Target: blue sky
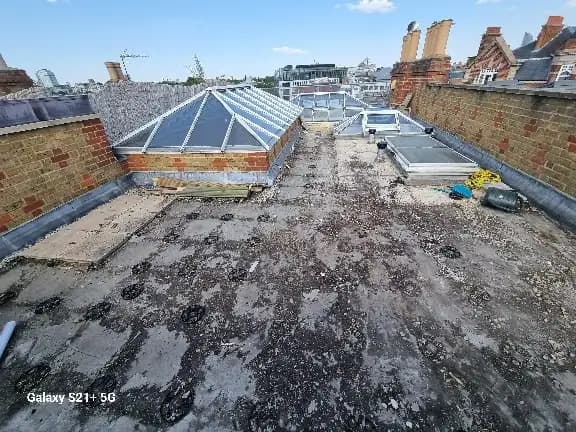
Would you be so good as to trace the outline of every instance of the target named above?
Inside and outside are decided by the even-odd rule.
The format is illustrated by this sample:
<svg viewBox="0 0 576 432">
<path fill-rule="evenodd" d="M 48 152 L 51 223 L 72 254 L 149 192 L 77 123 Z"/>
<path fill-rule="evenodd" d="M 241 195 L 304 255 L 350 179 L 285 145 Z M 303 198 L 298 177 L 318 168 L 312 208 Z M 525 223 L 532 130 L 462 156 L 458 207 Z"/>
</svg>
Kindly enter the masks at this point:
<svg viewBox="0 0 576 432">
<path fill-rule="evenodd" d="M 196 52 L 208 75 L 258 76 L 272 74 L 275 69 L 286 64 L 327 62 L 351 66 L 368 57 L 379 65 L 392 65 L 399 57 L 402 37 L 409 22 L 415 19 L 424 30 L 432 21 L 451 17 L 455 22 L 448 44 L 448 51 L 454 61 L 461 60 L 476 53 L 480 37 L 487 26 L 501 26 L 506 39 L 513 48 L 518 46 L 525 31 L 537 34 L 548 15 L 563 15 L 567 25 L 576 25 L 576 0 L 441 0 L 425 1 L 391 0 L 296 0 L 289 2 L 254 0 L 233 1 L 162 0 L 0 0 L 2 17 L 0 28 L 0 51 L 10 66 L 25 68 L 31 75 L 40 68 L 52 69 L 61 82 L 77 82 L 92 78 L 102 81 L 108 79 L 103 62 L 117 60 L 120 52 L 126 49 L 133 53 L 146 54 L 149 58 L 129 61 L 129 70 L 134 80 L 141 81 L 184 78 Z"/>
</svg>

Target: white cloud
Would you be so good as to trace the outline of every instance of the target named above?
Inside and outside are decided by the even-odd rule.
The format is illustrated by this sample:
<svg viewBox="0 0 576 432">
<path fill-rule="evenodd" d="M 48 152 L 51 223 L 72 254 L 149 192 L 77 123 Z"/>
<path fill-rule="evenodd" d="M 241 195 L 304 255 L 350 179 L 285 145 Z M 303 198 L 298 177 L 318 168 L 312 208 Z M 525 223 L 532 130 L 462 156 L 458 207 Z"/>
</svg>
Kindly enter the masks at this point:
<svg viewBox="0 0 576 432">
<path fill-rule="evenodd" d="M 576 8 L 576 0 L 568 0 L 566 4 L 566 6 L 571 7 L 572 7 Z"/>
<path fill-rule="evenodd" d="M 297 48 L 293 48 L 286 46 L 281 46 L 283 47 L 277 47 L 273 48 L 274 52 L 283 54 L 288 55 L 302 55 L 307 54 L 307 51 L 302 49 Z"/>
<path fill-rule="evenodd" d="M 476 3 L 478 5 L 493 3 L 498 3 L 504 0 L 477 0 Z"/>
<path fill-rule="evenodd" d="M 348 3 L 345 5 L 348 9 L 365 13 L 384 13 L 389 12 L 395 9 L 394 1 L 390 0 L 357 0 L 357 3 Z"/>
</svg>

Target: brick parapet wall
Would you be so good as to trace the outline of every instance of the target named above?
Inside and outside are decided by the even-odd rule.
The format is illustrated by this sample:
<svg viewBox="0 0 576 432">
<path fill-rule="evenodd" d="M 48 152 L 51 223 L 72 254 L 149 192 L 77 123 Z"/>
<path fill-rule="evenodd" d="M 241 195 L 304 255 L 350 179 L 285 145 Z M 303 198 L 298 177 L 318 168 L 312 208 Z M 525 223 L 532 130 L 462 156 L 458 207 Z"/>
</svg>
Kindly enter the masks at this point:
<svg viewBox="0 0 576 432">
<path fill-rule="evenodd" d="M 475 145 L 515 168 L 533 176 L 572 196 L 576 196 L 576 95 L 535 90 L 501 89 L 489 89 L 458 85 L 429 85 L 418 89 L 411 106 L 412 111 L 415 115 L 444 129 Z"/>
<path fill-rule="evenodd" d="M 228 153 L 185 153 L 179 154 L 169 153 L 165 154 L 159 153 L 127 154 L 123 162 L 125 169 L 131 172 L 148 172 L 152 171 L 165 172 L 267 172 L 274 161 L 288 142 L 292 133 L 299 123 L 297 119 L 280 138 L 270 151 L 239 153 L 232 152 Z"/>
<path fill-rule="evenodd" d="M 414 94 L 417 89 L 429 83 L 447 83 L 449 79 L 449 73 L 451 65 L 451 61 L 450 57 L 423 59 L 407 62 L 400 62 L 395 64 L 391 73 L 391 85 L 394 88 L 391 90 L 390 101 L 391 105 L 396 106 L 402 103 L 408 94 Z"/>
<path fill-rule="evenodd" d="M 122 176 L 125 172 L 111 150 L 100 119 L 90 119 L 53 126 L 0 135 L 0 233 L 9 230 L 77 197 L 107 182 Z"/>
</svg>

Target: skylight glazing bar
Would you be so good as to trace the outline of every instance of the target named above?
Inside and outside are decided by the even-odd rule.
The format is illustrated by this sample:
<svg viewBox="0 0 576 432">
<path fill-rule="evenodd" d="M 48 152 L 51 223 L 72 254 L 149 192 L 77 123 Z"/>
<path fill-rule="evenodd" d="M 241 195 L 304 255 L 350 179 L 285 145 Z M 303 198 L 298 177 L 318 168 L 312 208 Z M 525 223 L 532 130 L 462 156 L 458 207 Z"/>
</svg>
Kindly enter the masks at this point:
<svg viewBox="0 0 576 432">
<path fill-rule="evenodd" d="M 264 99 L 264 100 L 277 106 L 281 110 L 291 116 L 297 117 L 301 114 L 300 107 L 294 105 L 292 102 L 284 100 L 278 101 L 272 101 L 268 99 Z M 266 98 L 260 93 L 258 93 L 258 97 Z"/>
<path fill-rule="evenodd" d="M 221 98 L 221 93 L 217 92 L 212 93 L 222 104 L 227 111 L 233 116 L 235 116 L 236 121 L 237 121 L 267 150 L 271 149 L 270 148 L 259 135 L 255 133 L 253 129 L 247 124 L 244 118 L 240 115 L 235 113 L 222 97 Z M 262 128 L 259 128 L 266 132 L 266 133 L 270 134 L 272 133 Z"/>
<path fill-rule="evenodd" d="M 137 135 L 143 131 L 147 129 L 158 120 L 154 118 L 154 120 L 147 123 L 146 124 L 130 133 L 112 145 L 113 149 L 115 147 L 122 147 L 122 145 L 121 144 Z"/>
<path fill-rule="evenodd" d="M 241 90 L 236 92 L 238 94 L 242 97 L 258 105 L 264 109 L 270 109 L 275 113 L 277 117 L 281 118 L 290 123 L 294 120 L 294 116 L 291 116 L 280 109 L 279 105 L 274 105 L 265 101 L 263 101 L 254 95 Z"/>
<path fill-rule="evenodd" d="M 299 115 L 301 111 L 297 109 L 294 105 L 289 102 L 285 101 L 282 99 L 271 95 L 258 88 L 254 87 L 253 90 L 261 96 L 266 99 L 271 103 L 275 103 L 280 104 L 286 107 L 289 111 L 294 113 L 294 115 Z"/>
<path fill-rule="evenodd" d="M 193 131 L 197 123 L 201 113 L 206 103 L 208 96 L 208 92 L 206 92 L 203 99 L 201 104 L 191 125 L 183 142 L 179 149 L 180 153 L 184 152 L 184 150 L 187 145 Z"/>
<path fill-rule="evenodd" d="M 230 104 L 238 106 L 243 110 L 267 124 L 271 125 L 275 128 L 279 128 L 279 125 L 266 118 L 255 112 L 244 106 L 240 103 L 228 97 L 224 94 L 220 94 L 219 96 L 224 100 Z"/>
<path fill-rule="evenodd" d="M 276 121 L 276 126 L 278 126 L 278 123 L 283 124 L 288 127 L 291 124 L 276 115 L 271 114 L 270 111 L 267 111 L 256 105 L 247 99 L 243 98 L 237 94 L 233 92 L 228 92 L 224 95 L 230 98 L 241 104 L 244 104 L 251 107 L 254 112 L 258 112 L 263 116 L 268 116 L 272 118 L 271 122 L 272 121 Z"/>
<path fill-rule="evenodd" d="M 281 98 L 273 96 L 270 94 L 262 90 L 255 87 L 253 89 L 255 93 L 266 99 L 272 103 L 275 103 L 281 105 L 285 107 L 296 115 L 299 112 L 294 108 L 296 108 L 294 105 L 287 101 Z"/>
<path fill-rule="evenodd" d="M 236 116 L 237 115 L 233 114 L 229 124 L 221 147 L 221 151 L 224 152 L 230 138 L 232 128 L 236 119 Z"/>
<path fill-rule="evenodd" d="M 114 144 L 113 143 L 112 147 L 122 147 L 120 144 L 126 141 L 148 128 L 158 120 L 167 116 L 178 110 L 191 103 L 197 99 L 204 93 L 200 91 L 200 93 L 185 101 L 158 117 L 139 128 L 122 138 Z"/>
<path fill-rule="evenodd" d="M 146 151 L 151 142 L 163 121 L 165 117 L 161 117 L 158 121 L 141 150 L 141 153 L 146 153 Z"/>
<path fill-rule="evenodd" d="M 273 138 L 278 139 L 280 138 L 280 136 L 275 134 L 272 132 L 264 128 L 248 119 L 244 118 L 246 117 L 241 117 L 245 122 L 255 129 L 259 130 Z"/>
<path fill-rule="evenodd" d="M 283 100 L 273 102 L 271 103 L 276 103 L 283 107 L 286 111 L 290 113 L 291 115 L 298 116 L 301 114 L 301 107 L 295 105 L 289 101 L 284 100 L 282 99 Z M 264 97 L 268 97 L 269 95 L 268 96 L 264 96 L 264 92 L 260 92 L 258 93 Z"/>
<path fill-rule="evenodd" d="M 232 115 L 232 116 L 237 115 L 224 99 L 221 97 L 222 93 L 217 91 L 213 91 L 215 92 L 212 92 L 212 95 L 218 99 L 223 106 L 228 112 L 228 113 Z"/>
<path fill-rule="evenodd" d="M 265 133 L 270 135 L 277 139 L 280 138 L 265 129 L 255 124 L 240 116 L 237 116 L 236 120 L 254 137 L 255 137 L 260 144 L 267 150 L 271 150 L 271 146 L 266 143 L 254 130 L 253 128 L 260 130 Z"/>
<path fill-rule="evenodd" d="M 281 104 L 291 113 L 296 116 L 300 115 L 302 111 L 301 107 L 295 105 L 289 101 L 284 100 L 280 100 Z"/>
<path fill-rule="evenodd" d="M 261 93 L 254 90 L 256 89 L 251 89 L 244 91 L 252 97 L 257 99 L 261 101 L 261 102 L 265 104 L 274 106 L 279 111 L 290 117 L 296 116 L 296 114 L 291 112 L 286 106 L 284 101 L 279 98 L 269 99 Z"/>
<path fill-rule="evenodd" d="M 269 101 L 261 98 L 259 95 L 254 92 L 250 92 L 248 91 L 242 90 L 240 94 L 244 97 L 248 99 L 253 101 L 254 103 L 258 103 L 270 109 L 274 110 L 274 112 L 280 115 L 285 119 L 291 123 L 295 120 L 295 116 L 285 110 L 278 104 L 273 104 Z"/>
</svg>

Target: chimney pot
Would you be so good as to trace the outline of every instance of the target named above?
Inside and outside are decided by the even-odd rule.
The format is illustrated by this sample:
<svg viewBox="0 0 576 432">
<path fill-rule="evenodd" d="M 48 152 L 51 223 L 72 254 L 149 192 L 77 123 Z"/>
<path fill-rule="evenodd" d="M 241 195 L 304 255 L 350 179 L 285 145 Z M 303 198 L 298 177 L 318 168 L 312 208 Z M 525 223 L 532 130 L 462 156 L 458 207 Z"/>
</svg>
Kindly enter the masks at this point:
<svg viewBox="0 0 576 432">
<path fill-rule="evenodd" d="M 556 26 L 563 26 L 564 17 L 560 16 L 549 16 L 548 20 L 547 21 L 547 25 Z"/>
<path fill-rule="evenodd" d="M 501 36 L 501 27 L 487 27 L 485 34 L 485 35 L 490 36 Z"/>
</svg>

